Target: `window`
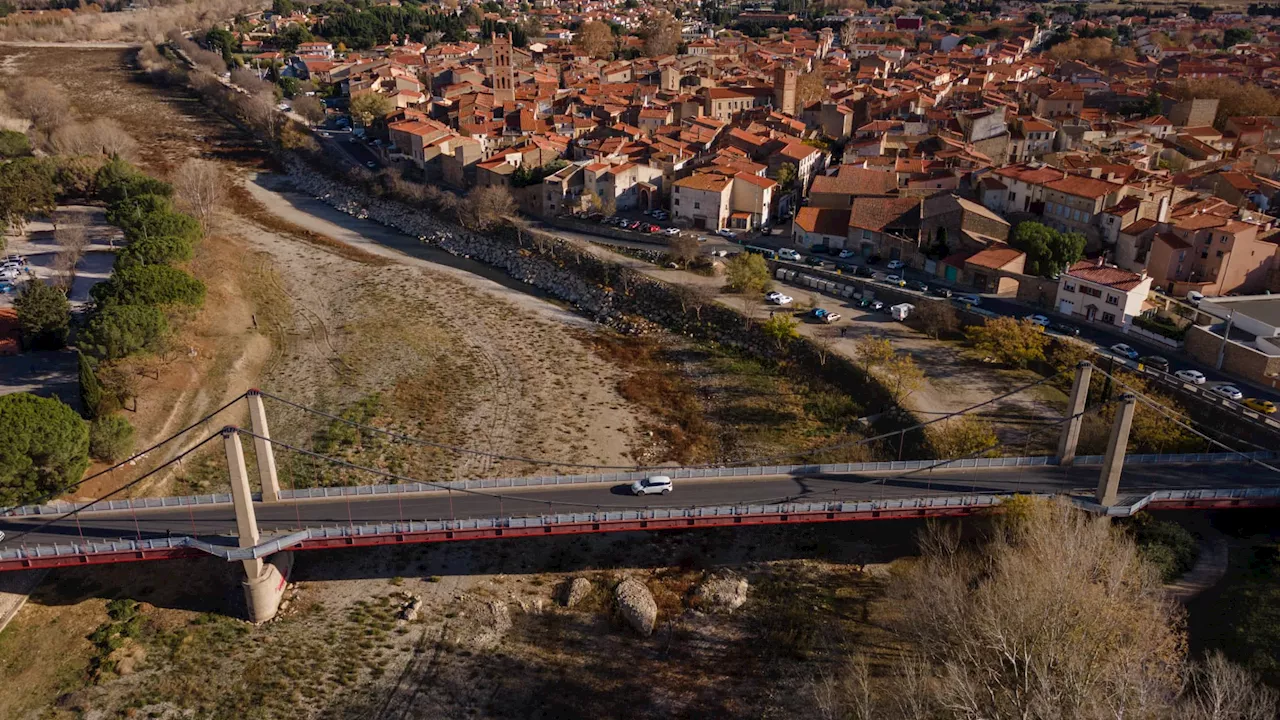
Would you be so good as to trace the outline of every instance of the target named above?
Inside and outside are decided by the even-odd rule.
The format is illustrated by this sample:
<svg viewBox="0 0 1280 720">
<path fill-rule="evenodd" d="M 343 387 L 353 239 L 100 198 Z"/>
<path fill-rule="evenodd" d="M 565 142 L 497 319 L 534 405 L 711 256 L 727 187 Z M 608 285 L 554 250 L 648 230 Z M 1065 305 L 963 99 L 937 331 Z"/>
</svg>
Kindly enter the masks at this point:
<svg viewBox="0 0 1280 720">
<path fill-rule="evenodd" d="M 1105 302 L 1110 305 L 1119 305 L 1119 297 L 1111 294 L 1106 295 Z"/>
<path fill-rule="evenodd" d="M 1082 286 L 1080 289 L 1080 293 L 1094 297 L 1100 298 L 1102 295 L 1102 293 L 1099 289 L 1086 286 Z"/>
<path fill-rule="evenodd" d="M 1102 318 L 1103 322 L 1110 324 L 1115 324 L 1116 316 L 1112 313 L 1106 312 L 1102 312 Z"/>
<path fill-rule="evenodd" d="M 1046 212 L 1050 214 L 1054 213 L 1054 203 L 1050 202 L 1046 202 Z"/>
<path fill-rule="evenodd" d="M 1220 258 L 1224 257 L 1224 252 L 1220 250 L 1216 252 L 1216 257 Z"/>
<path fill-rule="evenodd" d="M 1184 251 L 1180 251 L 1178 257 L 1178 261 L 1181 262 L 1185 260 L 1186 253 L 1185 250 Z"/>
<path fill-rule="evenodd" d="M 675 198 L 673 201 L 673 205 L 675 206 L 679 206 L 680 202 L 679 198 Z"/>
<path fill-rule="evenodd" d="M 862 239 L 867 240 L 872 239 L 872 235 L 871 231 L 864 229 L 862 232 Z"/>
<path fill-rule="evenodd" d="M 1016 196 L 1015 192 L 1011 191 L 1008 196 L 1008 200 L 1009 202 L 1013 202 L 1016 200 Z"/>
<path fill-rule="evenodd" d="M 1223 244 L 1227 244 L 1228 240 L 1227 236 L 1223 235 L 1220 239 L 1220 243 Z"/>
<path fill-rule="evenodd" d="M 694 209 L 700 209 L 700 202 L 696 202 L 696 200 L 694 204 Z"/>
<path fill-rule="evenodd" d="M 1068 292 L 1076 292 L 1076 287 L 1074 283 L 1069 281 L 1065 281 L 1063 285 L 1063 289 Z"/>
</svg>

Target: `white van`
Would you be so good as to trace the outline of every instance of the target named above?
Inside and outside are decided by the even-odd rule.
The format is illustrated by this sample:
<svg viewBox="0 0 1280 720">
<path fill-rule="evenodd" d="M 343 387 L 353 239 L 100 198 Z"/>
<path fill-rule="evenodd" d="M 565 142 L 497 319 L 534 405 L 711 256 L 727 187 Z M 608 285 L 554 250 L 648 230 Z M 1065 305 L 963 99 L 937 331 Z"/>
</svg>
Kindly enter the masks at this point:
<svg viewBox="0 0 1280 720">
<path fill-rule="evenodd" d="M 802 259 L 800 253 L 793 249 L 785 248 L 778 251 L 778 257 L 783 260 L 798 262 Z"/>
</svg>

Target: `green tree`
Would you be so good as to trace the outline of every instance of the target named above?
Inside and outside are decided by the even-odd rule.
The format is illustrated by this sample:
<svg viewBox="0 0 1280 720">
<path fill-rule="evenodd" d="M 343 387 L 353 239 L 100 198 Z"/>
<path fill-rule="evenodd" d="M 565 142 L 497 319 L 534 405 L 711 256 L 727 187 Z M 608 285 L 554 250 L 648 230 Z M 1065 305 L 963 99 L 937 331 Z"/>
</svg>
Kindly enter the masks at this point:
<svg viewBox="0 0 1280 720">
<path fill-rule="evenodd" d="M 73 409 L 56 399 L 38 397 L 27 392 L 0 396 L 0 506 L 9 506 L 40 501 L 81 478 L 89 462 L 88 454 L 89 434 L 87 425 Z"/>
<path fill-rule="evenodd" d="M 126 161 L 118 157 L 114 157 L 99 168 L 94 177 L 94 184 L 98 198 L 109 205 L 113 205 L 126 199 L 143 195 L 158 195 L 168 197 L 173 193 L 172 187 L 166 183 L 142 173 Z"/>
<path fill-rule="evenodd" d="M 168 197 L 151 194 L 143 194 L 112 204 L 107 213 L 107 221 L 120 227 L 128 241 L 153 237 L 172 237 L 181 239 L 190 244 L 199 241 L 202 231 L 198 220 L 191 216 L 176 211 Z"/>
<path fill-rule="evenodd" d="M 797 322 L 786 314 L 776 314 L 761 325 L 761 331 L 772 341 L 779 352 L 785 352 L 791 341 L 798 337 Z"/>
<path fill-rule="evenodd" d="M 213 28 L 208 31 L 205 36 L 205 44 L 212 50 L 222 55 L 225 62 L 230 63 L 232 60 L 232 54 L 240 48 L 235 36 L 229 31 L 222 28 Z"/>
<path fill-rule="evenodd" d="M 771 283 L 768 265 L 762 256 L 751 253 L 739 253 L 728 260 L 726 264 L 726 290 L 751 295 L 758 294 L 767 290 Z"/>
<path fill-rule="evenodd" d="M 158 307 L 143 305 L 111 305 L 102 309 L 91 317 L 84 330 L 78 334 L 78 343 L 81 349 L 102 360 L 114 360 L 141 352 L 152 352 L 158 350 L 168 333 L 168 324 L 164 314 Z"/>
<path fill-rule="evenodd" d="M 22 332 L 29 346 L 44 349 L 59 349 L 65 344 L 69 330 L 70 314 L 69 301 L 62 291 L 41 281 L 34 280 L 27 283 L 14 302 Z"/>
<path fill-rule="evenodd" d="M 78 366 L 80 391 L 84 416 L 91 419 L 97 415 L 102 403 L 102 386 L 98 379 L 92 363 L 84 352 L 78 352 Z"/>
<path fill-rule="evenodd" d="M 372 124 L 375 119 L 381 119 L 394 110 L 393 102 L 387 96 L 374 92 L 365 92 L 351 99 L 349 107 L 351 116 L 365 126 Z"/>
<path fill-rule="evenodd" d="M 1223 39 L 1223 47 L 1228 48 L 1237 44 L 1251 42 L 1254 38 L 1254 31 L 1248 28 L 1229 28 L 1224 32 Z"/>
<path fill-rule="evenodd" d="M 132 241 L 118 252 L 114 265 L 115 269 L 120 270 L 142 265 L 170 264 L 190 260 L 193 252 L 191 243 L 181 238 L 163 236 L 142 238 Z"/>
<path fill-rule="evenodd" d="M 783 163 L 778 170 L 776 180 L 781 188 L 785 192 L 789 192 L 793 190 L 798 176 L 797 166 L 792 163 Z"/>
<path fill-rule="evenodd" d="M 289 54 L 295 52 L 301 43 L 314 41 L 314 36 L 307 28 L 297 24 L 291 24 L 276 34 L 276 43 L 282 53 Z"/>
<path fill-rule="evenodd" d="M 0 159 L 10 159 L 18 157 L 26 156 L 31 154 L 31 146 L 27 136 L 23 133 L 11 130 L 0 131 Z"/>
<path fill-rule="evenodd" d="M 925 435 L 934 452 L 935 457 L 945 459 L 962 458 L 994 448 L 997 444 L 997 436 L 991 423 L 983 419 L 970 415 L 963 415 L 936 423 L 925 428 Z"/>
<path fill-rule="evenodd" d="M 117 414 L 102 416 L 91 423 L 89 437 L 89 450 L 92 457 L 101 461 L 114 463 L 129 456 L 133 451 L 135 430 L 125 417 Z"/>
<path fill-rule="evenodd" d="M 273 14 L 287 17 L 295 13 L 296 8 L 294 2 L 291 0 L 273 0 L 272 9 Z"/>
<path fill-rule="evenodd" d="M 281 76 L 277 83 L 284 97 L 289 98 L 293 98 L 299 93 L 300 83 L 297 78 L 289 76 Z"/>
<path fill-rule="evenodd" d="M 1043 361 L 1045 357 L 1044 351 L 1048 343 L 1049 339 L 1040 326 L 1028 320 L 1019 320 L 1009 317 L 987 318 L 983 325 L 970 327 L 966 331 L 966 337 L 979 353 L 1011 367 L 1022 368 L 1033 362 Z"/>
<path fill-rule="evenodd" d="M 33 215 L 51 213 L 56 206 L 55 164 L 45 159 L 25 157 L 0 163 L 0 231 L 7 227 L 19 229 L 25 226 L 27 218 Z"/>
<path fill-rule="evenodd" d="M 1075 232 L 1064 233 L 1041 223 L 1032 221 L 1024 221 L 1016 227 L 1009 245 L 1027 254 L 1025 269 L 1028 273 L 1050 278 L 1054 277 L 1064 271 L 1082 257 L 1086 241 L 1085 235 Z"/>
<path fill-rule="evenodd" d="M 858 341 L 855 350 L 855 358 L 865 373 L 869 375 L 872 369 L 889 361 L 894 355 L 894 351 L 889 340 L 884 338 L 864 337 Z"/>
<path fill-rule="evenodd" d="M 90 293 L 100 308 L 115 304 L 124 305 L 152 305 L 163 306 L 180 304 L 198 306 L 203 303 L 205 288 L 203 283 L 182 270 L 164 265 L 141 265 L 116 270 L 108 280 L 94 286 Z"/>
</svg>

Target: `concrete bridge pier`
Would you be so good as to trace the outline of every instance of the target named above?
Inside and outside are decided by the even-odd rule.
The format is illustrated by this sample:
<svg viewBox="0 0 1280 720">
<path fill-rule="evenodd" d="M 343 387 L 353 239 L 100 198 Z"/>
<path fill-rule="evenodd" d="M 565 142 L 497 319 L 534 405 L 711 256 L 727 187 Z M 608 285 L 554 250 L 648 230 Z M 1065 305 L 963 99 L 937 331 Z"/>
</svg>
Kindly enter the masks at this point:
<svg viewBox="0 0 1280 720">
<path fill-rule="evenodd" d="M 1060 466 L 1067 467 L 1073 465 L 1083 420 L 1083 413 L 1086 406 L 1091 379 L 1092 365 L 1089 361 L 1085 360 L 1077 364 L 1075 376 L 1071 389 L 1067 413 L 1067 421 L 1062 428 L 1058 448 L 1058 462 Z"/>
<path fill-rule="evenodd" d="M 1114 421 L 1099 481 L 1096 498 L 1098 503 L 1104 507 L 1109 507 L 1117 504 L 1119 483 L 1125 459 L 1128 440 L 1136 407 L 1136 397 L 1132 394 L 1125 394 L 1118 400 L 1121 404 Z"/>
<path fill-rule="evenodd" d="M 243 583 L 249 619 L 255 623 L 261 623 L 274 617 L 278 610 L 292 565 L 292 555 L 288 553 L 279 553 L 269 559 L 257 558 L 242 560 L 247 579 Z M 233 506 L 236 520 L 239 548 L 255 548 L 260 539 L 244 455 L 237 428 L 227 427 L 222 431 L 228 466 Z"/>
<path fill-rule="evenodd" d="M 275 502 L 279 500 L 280 490 L 276 465 L 261 392 L 256 389 L 250 389 L 246 394 L 250 410 L 251 429 L 254 435 L 254 446 L 259 476 L 262 487 L 262 501 L 267 502 Z"/>
</svg>

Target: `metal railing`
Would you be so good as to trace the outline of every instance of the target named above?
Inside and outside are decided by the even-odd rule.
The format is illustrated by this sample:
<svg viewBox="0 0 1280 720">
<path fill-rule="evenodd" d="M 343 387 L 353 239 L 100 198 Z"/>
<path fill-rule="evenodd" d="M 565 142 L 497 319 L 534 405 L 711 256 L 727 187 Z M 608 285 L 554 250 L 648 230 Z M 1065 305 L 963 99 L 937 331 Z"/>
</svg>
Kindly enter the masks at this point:
<svg viewBox="0 0 1280 720">
<path fill-rule="evenodd" d="M 144 540 L 128 539 L 20 547 L 0 550 L 0 561 L 36 560 L 60 557 L 128 553 L 174 549 L 194 549 L 231 561 L 266 557 L 310 541 L 383 535 L 507 529 L 553 529 L 558 526 L 629 523 L 658 520 L 733 517 L 748 518 L 761 515 L 848 514 L 996 507 L 1016 493 L 1006 493 L 811 503 L 790 503 L 736 506 L 732 505 L 689 508 L 662 508 L 628 511 L 603 511 L 535 516 L 355 524 L 309 528 L 277 537 L 250 548 L 239 548 L 211 543 L 190 537 L 170 537 Z M 1128 504 L 1104 509 L 1109 515 L 1131 515 L 1155 501 L 1280 500 L 1280 488 L 1234 488 L 1230 489 L 1199 489 L 1155 491 Z M 1072 496 L 1075 502 L 1093 509 L 1101 509 L 1089 498 Z"/>
<path fill-rule="evenodd" d="M 938 460 L 923 460 L 805 465 L 788 465 L 718 468 L 675 468 L 636 472 L 541 476 L 452 481 L 431 484 L 413 483 L 310 488 L 280 491 L 281 500 L 313 499 L 446 492 L 450 490 L 494 490 L 584 484 L 626 483 L 660 474 L 676 479 L 726 479 L 790 475 L 848 474 L 923 471 L 945 471 L 1057 466 L 1056 456 L 1022 456 L 1016 457 L 964 458 L 940 466 Z M 1280 453 L 1259 451 L 1242 455 L 1237 453 L 1131 454 L 1125 457 L 1125 465 L 1239 463 L 1246 459 L 1267 460 L 1280 459 Z M 174 507 L 231 504 L 231 495 L 227 493 L 200 495 L 114 500 L 96 504 L 87 512 L 151 509 Z M 56 502 L 52 504 L 14 508 L 9 514 L 17 516 L 65 514 L 86 507 L 89 503 Z M 1089 455 L 1076 457 L 1075 466 L 1102 465 L 1104 455 Z"/>
</svg>

